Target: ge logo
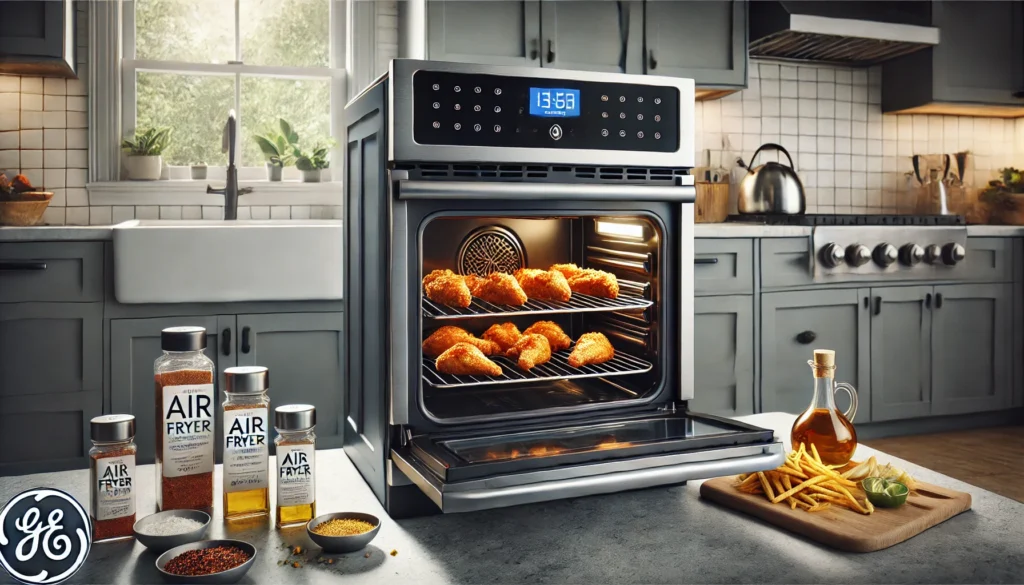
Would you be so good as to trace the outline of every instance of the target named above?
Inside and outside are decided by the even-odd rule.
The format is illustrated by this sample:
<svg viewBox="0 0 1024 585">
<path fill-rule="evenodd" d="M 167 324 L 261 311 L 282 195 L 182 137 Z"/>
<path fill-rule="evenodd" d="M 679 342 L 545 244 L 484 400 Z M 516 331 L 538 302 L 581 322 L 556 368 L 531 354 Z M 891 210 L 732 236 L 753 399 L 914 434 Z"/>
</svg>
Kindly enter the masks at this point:
<svg viewBox="0 0 1024 585">
<path fill-rule="evenodd" d="M 23 492 L 12 499 L 0 511 L 0 563 L 12 577 L 25 584 L 55 584 L 63 582 L 75 574 L 83 566 L 91 547 L 91 524 L 88 514 L 76 500 L 63 491 L 46 488 L 39 488 Z"/>
</svg>

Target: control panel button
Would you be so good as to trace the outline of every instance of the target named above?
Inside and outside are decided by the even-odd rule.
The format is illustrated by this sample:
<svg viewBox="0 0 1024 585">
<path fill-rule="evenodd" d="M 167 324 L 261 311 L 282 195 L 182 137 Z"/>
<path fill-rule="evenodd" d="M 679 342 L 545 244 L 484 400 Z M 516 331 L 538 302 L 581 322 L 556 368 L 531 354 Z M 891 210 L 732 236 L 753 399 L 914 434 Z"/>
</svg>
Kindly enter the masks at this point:
<svg viewBox="0 0 1024 585">
<path fill-rule="evenodd" d="M 456 131 L 461 130 L 462 125 L 460 124 L 462 123 L 455 123 L 454 126 L 454 128 Z"/>
<path fill-rule="evenodd" d="M 454 87 L 454 91 L 458 93 L 459 92 L 461 92 L 461 87 L 457 85 L 455 86 Z"/>
<path fill-rule="evenodd" d="M 656 122 L 660 122 L 661 120 L 661 116 L 659 115 L 655 115 L 654 119 Z"/>
<path fill-rule="evenodd" d="M 641 114 L 637 114 L 637 120 L 643 121 L 643 115 Z"/>
<path fill-rule="evenodd" d="M 884 268 L 888 267 L 897 261 L 898 255 L 897 249 L 892 245 L 888 243 L 883 243 L 875 247 L 872 257 L 876 264 Z"/>
<path fill-rule="evenodd" d="M 603 102 L 607 102 L 609 99 L 610 98 L 606 95 L 602 95 L 601 97 L 601 101 Z"/>
<path fill-rule="evenodd" d="M 661 103 L 661 99 L 659 98 L 654 98 L 654 102 L 656 105 L 660 105 Z"/>
<path fill-rule="evenodd" d="M 437 92 L 440 88 L 439 84 L 436 84 L 436 83 L 432 85 L 432 89 Z"/>
<path fill-rule="evenodd" d="M 626 118 L 626 114 L 623 112 L 622 111 L 619 115 L 620 120 L 621 119 L 625 119 Z"/>
<path fill-rule="evenodd" d="M 481 106 L 477 104 L 478 105 L 474 105 L 474 111 L 476 112 L 480 112 L 481 110 Z"/>
<path fill-rule="evenodd" d="M 439 109 L 440 107 L 440 103 L 438 102 L 433 102 L 432 106 L 433 106 L 434 109 Z"/>
<path fill-rule="evenodd" d="M 501 88 L 495 88 L 494 93 L 496 95 L 501 95 L 502 91 Z"/>
<path fill-rule="evenodd" d="M 499 125 L 494 125 L 494 131 L 495 133 L 499 133 L 501 130 L 501 126 Z"/>
<path fill-rule="evenodd" d="M 461 109 L 461 105 L 457 103 L 454 105 L 454 109 L 457 111 L 460 111 Z"/>
<path fill-rule="evenodd" d="M 624 130 L 620 130 L 619 132 L 619 136 L 624 138 L 626 135 L 626 131 Z"/>
<path fill-rule="evenodd" d="M 660 139 L 661 137 L 661 133 L 659 132 L 655 132 L 654 137 L 656 139 Z"/>
<path fill-rule="evenodd" d="M 902 264 L 909 267 L 913 267 L 922 261 L 925 253 L 922 247 L 916 244 L 908 243 L 901 247 L 899 251 L 899 258 Z"/>
<path fill-rule="evenodd" d="M 846 260 L 848 264 L 854 267 L 860 267 L 867 263 L 871 260 L 871 251 L 866 246 L 859 244 L 855 244 L 847 247 L 846 252 Z"/>
<path fill-rule="evenodd" d="M 606 137 L 609 135 L 609 131 L 606 129 L 602 129 L 601 131 L 601 135 L 604 137 Z"/>
<path fill-rule="evenodd" d="M 440 128 L 440 123 L 439 121 L 435 121 L 432 123 L 432 127 L 436 129 Z"/>
<path fill-rule="evenodd" d="M 643 97 L 637 97 L 638 104 L 643 102 Z"/>
<path fill-rule="evenodd" d="M 482 127 L 480 124 L 474 124 L 474 128 L 473 126 L 474 131 L 478 132 L 481 131 Z"/>
<path fill-rule="evenodd" d="M 645 136 L 644 135 L 643 131 L 638 131 L 637 133 L 637 137 L 641 139 Z"/>
<path fill-rule="evenodd" d="M 500 113 L 501 111 L 501 107 L 499 106 L 495 106 L 494 108 L 494 112 L 496 113 Z"/>
<path fill-rule="evenodd" d="M 620 102 L 624 102 L 626 101 L 626 97 L 624 96 L 620 96 L 619 99 Z"/>
<path fill-rule="evenodd" d="M 957 243 L 948 243 L 942 249 L 942 259 L 944 264 L 952 266 L 963 260 L 966 254 L 965 248 L 961 245 Z"/>
<path fill-rule="evenodd" d="M 481 87 L 478 86 L 474 88 L 474 93 L 479 94 L 482 92 L 482 91 Z"/>
<path fill-rule="evenodd" d="M 550 137 L 554 140 L 559 140 L 563 137 L 563 132 L 561 128 L 558 124 L 555 124 L 550 127 L 549 132 Z"/>
</svg>

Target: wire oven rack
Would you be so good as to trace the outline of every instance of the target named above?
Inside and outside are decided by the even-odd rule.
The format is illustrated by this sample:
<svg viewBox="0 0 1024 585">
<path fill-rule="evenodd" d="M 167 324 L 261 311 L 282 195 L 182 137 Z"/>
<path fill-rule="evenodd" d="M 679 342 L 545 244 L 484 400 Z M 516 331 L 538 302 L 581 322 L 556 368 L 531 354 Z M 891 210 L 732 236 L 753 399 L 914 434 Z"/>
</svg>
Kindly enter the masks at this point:
<svg viewBox="0 0 1024 585">
<path fill-rule="evenodd" d="M 651 306 L 653 302 L 637 296 L 621 295 L 615 299 L 592 296 L 574 292 L 567 302 L 530 299 L 522 306 L 496 305 L 475 297 L 468 308 L 452 307 L 433 302 L 425 297 L 422 298 L 422 308 L 424 317 L 436 319 L 452 319 L 477 316 L 502 315 L 508 316 L 553 313 L 572 313 L 606 311 L 617 311 L 639 309 L 645 309 Z"/>
<path fill-rule="evenodd" d="M 613 359 L 600 364 L 587 365 L 577 369 L 567 363 L 571 350 L 553 351 L 551 361 L 535 367 L 527 372 L 518 367 L 515 360 L 502 356 L 490 356 L 490 359 L 502 367 L 503 376 L 477 376 L 444 374 L 437 371 L 434 358 L 423 356 L 423 381 L 434 388 L 456 388 L 500 384 L 523 383 L 638 374 L 650 371 L 653 367 L 651 363 L 617 350 Z"/>
</svg>

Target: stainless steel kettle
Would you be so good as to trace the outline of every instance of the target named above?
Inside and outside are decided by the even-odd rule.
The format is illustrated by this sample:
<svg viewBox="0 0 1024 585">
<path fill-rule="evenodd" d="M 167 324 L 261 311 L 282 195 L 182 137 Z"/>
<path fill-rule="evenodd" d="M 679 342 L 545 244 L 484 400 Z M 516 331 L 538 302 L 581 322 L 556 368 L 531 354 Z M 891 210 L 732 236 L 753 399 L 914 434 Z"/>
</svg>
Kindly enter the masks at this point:
<svg viewBox="0 0 1024 585">
<path fill-rule="evenodd" d="M 791 156 L 785 148 L 778 144 L 766 143 L 759 147 L 751 159 L 750 166 L 744 164 L 742 160 L 737 160 L 738 165 L 748 170 L 739 184 L 737 205 L 740 214 L 781 214 L 796 215 L 805 213 L 806 201 L 803 186 L 795 170 Z M 789 161 L 789 166 L 776 162 L 767 162 L 755 168 L 751 168 L 756 157 L 763 150 L 776 150 L 782 152 Z"/>
</svg>

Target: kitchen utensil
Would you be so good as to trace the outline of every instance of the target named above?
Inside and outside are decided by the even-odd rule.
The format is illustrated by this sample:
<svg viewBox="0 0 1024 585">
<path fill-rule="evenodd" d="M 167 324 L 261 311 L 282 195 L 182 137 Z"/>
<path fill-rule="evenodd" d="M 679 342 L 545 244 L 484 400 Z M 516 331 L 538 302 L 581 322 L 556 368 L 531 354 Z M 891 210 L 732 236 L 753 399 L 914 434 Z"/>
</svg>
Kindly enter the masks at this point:
<svg viewBox="0 0 1024 585">
<path fill-rule="evenodd" d="M 380 528 L 380 521 L 377 517 L 367 513 L 349 512 L 341 512 L 322 515 L 310 520 L 305 527 L 310 538 L 327 553 L 346 553 L 358 551 L 366 547 L 376 536 Z M 366 521 L 374 526 L 371 530 L 361 534 L 346 536 L 326 536 L 315 533 L 312 529 L 320 524 L 333 519 L 354 519 Z"/>
<path fill-rule="evenodd" d="M 696 182 L 695 223 L 716 223 L 723 222 L 728 217 L 730 186 L 728 182 L 718 182 L 719 176 L 709 171 L 705 173 L 705 180 Z"/>
<path fill-rule="evenodd" d="M 793 164 L 791 156 L 785 148 L 778 144 L 766 143 L 756 150 L 748 166 L 738 159 L 737 164 L 747 169 L 739 185 L 738 200 L 738 211 L 742 214 L 804 214 L 806 207 L 804 189 Z M 755 168 L 751 168 L 759 153 L 765 149 L 781 151 L 788 158 L 789 166 L 773 161 L 767 162 Z"/>
<path fill-rule="evenodd" d="M 12 201 L 0 201 L 0 225 L 15 226 L 32 226 L 39 223 L 53 196 L 53 192 L 33 192 L 21 194 L 21 199 Z"/>
<path fill-rule="evenodd" d="M 700 488 L 700 497 L 751 515 L 784 529 L 837 549 L 852 552 L 870 552 L 887 548 L 904 541 L 954 516 L 971 508 L 971 495 L 928 484 L 918 483 L 914 492 L 910 494 L 905 505 L 892 509 L 877 508 L 873 514 L 865 515 L 834 505 L 820 512 L 809 513 L 800 508 L 794 510 L 784 503 L 772 504 L 764 496 L 739 492 L 734 486 L 736 477 L 721 477 L 704 482 Z M 853 495 L 862 501 L 866 495 L 858 488 L 850 488 Z"/>
<path fill-rule="evenodd" d="M 196 510 L 179 509 L 159 512 L 140 519 L 134 524 L 133 531 L 136 539 L 152 551 L 159 554 L 172 548 L 201 540 L 205 535 L 209 527 L 210 517 L 207 513 Z M 202 527 L 191 532 L 173 535 L 164 536 L 148 535 L 143 532 L 146 527 L 171 517 L 187 518 L 202 523 Z"/>
<path fill-rule="evenodd" d="M 237 583 L 253 565 L 257 552 L 256 547 L 247 542 L 236 540 L 206 540 L 183 545 L 170 549 L 159 556 L 156 561 L 156 567 L 166 581 L 170 583 L 181 584 L 210 585 L 230 584 Z M 193 576 L 176 575 L 166 572 L 164 568 L 170 560 L 187 551 L 217 547 L 218 546 L 233 546 L 241 549 L 249 555 L 248 560 L 238 566 L 228 570 L 207 575 Z"/>
</svg>

